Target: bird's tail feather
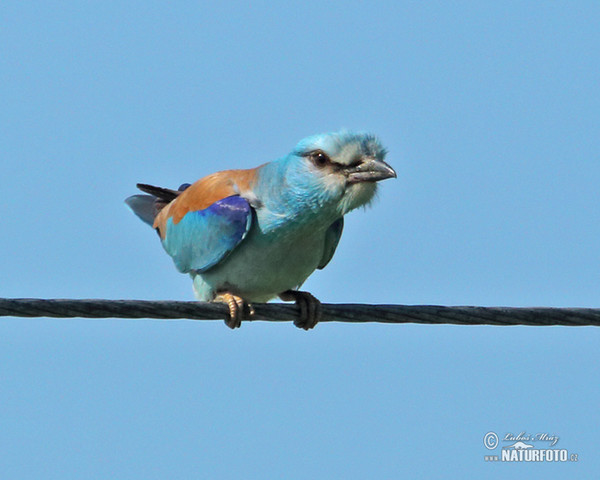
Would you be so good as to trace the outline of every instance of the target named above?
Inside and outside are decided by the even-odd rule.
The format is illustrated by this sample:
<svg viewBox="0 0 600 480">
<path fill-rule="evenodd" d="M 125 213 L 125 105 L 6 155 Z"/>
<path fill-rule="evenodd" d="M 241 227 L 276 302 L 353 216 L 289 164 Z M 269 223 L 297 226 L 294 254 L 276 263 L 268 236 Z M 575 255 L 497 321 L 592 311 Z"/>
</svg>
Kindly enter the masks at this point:
<svg viewBox="0 0 600 480">
<path fill-rule="evenodd" d="M 146 184 L 138 183 L 137 188 L 146 193 L 158 198 L 162 200 L 166 203 L 169 203 L 182 193 L 182 191 L 174 190 L 169 189 Z"/>
<path fill-rule="evenodd" d="M 159 211 L 167 204 L 160 202 L 160 209 L 158 206 L 157 198 L 151 195 L 134 195 L 127 198 L 125 202 L 135 215 L 139 217 L 144 222 L 151 226 L 153 226 L 155 218 Z"/>
<path fill-rule="evenodd" d="M 142 191 L 150 195 L 134 195 L 127 198 L 125 202 L 132 211 L 137 216 L 143 221 L 153 227 L 155 217 L 164 207 L 180 195 L 190 184 L 184 184 L 177 190 L 173 190 L 161 187 L 138 183 L 136 186 Z"/>
</svg>

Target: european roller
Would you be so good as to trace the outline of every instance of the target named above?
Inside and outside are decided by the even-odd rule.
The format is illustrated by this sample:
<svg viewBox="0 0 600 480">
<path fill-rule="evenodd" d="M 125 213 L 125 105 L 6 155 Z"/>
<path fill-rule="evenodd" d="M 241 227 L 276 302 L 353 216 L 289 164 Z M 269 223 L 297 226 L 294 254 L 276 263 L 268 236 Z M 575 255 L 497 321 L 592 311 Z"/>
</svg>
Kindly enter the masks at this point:
<svg viewBox="0 0 600 480">
<path fill-rule="evenodd" d="M 251 302 L 265 302 L 275 297 L 288 301 L 297 301 L 301 314 L 295 325 L 306 330 L 313 328 L 321 316 L 320 302 L 310 293 L 298 290 L 311 273 L 326 266 L 334 254 L 342 234 L 345 214 L 372 201 L 379 181 L 396 176 L 395 171 L 384 160 L 386 152 L 377 138 L 369 134 L 343 131 L 312 136 L 301 140 L 289 154 L 253 169 L 221 171 L 207 176 L 191 184 L 183 184 L 177 191 L 138 183 L 138 188 L 149 195 L 135 195 L 126 199 L 126 203 L 137 216 L 156 230 L 165 249 L 180 272 L 190 274 L 197 300 L 225 302 L 229 308 L 229 317 L 225 323 L 231 328 L 239 327 L 243 318 L 252 314 Z"/>
</svg>

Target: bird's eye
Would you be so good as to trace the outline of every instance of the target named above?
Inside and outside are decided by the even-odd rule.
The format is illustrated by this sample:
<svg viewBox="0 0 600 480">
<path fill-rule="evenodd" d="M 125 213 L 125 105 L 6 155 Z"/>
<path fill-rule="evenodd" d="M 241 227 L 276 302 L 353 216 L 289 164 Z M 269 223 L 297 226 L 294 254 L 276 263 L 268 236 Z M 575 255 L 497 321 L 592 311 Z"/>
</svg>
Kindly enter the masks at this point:
<svg viewBox="0 0 600 480">
<path fill-rule="evenodd" d="M 312 160 L 313 162 L 316 166 L 321 168 L 330 163 L 330 160 L 328 156 L 324 153 L 320 151 L 319 151 L 312 153 Z"/>
</svg>

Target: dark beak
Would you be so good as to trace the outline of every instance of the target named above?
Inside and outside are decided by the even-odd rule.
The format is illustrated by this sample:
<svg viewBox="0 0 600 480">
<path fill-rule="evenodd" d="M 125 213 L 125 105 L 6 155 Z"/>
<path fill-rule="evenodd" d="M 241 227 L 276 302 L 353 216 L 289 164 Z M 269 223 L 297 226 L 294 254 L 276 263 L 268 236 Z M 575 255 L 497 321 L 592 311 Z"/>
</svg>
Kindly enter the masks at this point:
<svg viewBox="0 0 600 480">
<path fill-rule="evenodd" d="M 371 182 L 375 182 L 389 178 L 395 178 L 397 177 L 396 173 L 392 167 L 386 163 L 384 161 L 372 158 L 366 158 L 363 162 L 356 166 L 346 170 L 348 181 L 348 183 Z"/>
</svg>

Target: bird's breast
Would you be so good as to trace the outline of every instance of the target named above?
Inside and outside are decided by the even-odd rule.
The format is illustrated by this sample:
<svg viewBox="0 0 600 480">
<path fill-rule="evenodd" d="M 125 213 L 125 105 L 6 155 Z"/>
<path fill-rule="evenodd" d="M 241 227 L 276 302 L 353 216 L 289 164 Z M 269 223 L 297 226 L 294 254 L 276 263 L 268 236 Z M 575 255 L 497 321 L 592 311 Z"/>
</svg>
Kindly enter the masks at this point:
<svg viewBox="0 0 600 480">
<path fill-rule="evenodd" d="M 275 229 L 269 229 L 260 223 L 260 216 L 244 240 L 222 263 L 202 274 L 202 278 L 213 292 L 227 290 L 237 294 L 250 301 L 266 301 L 287 290 L 299 287 L 317 267 L 323 256 L 325 244 L 325 228 L 319 225 L 293 226 L 281 226 Z"/>
</svg>

